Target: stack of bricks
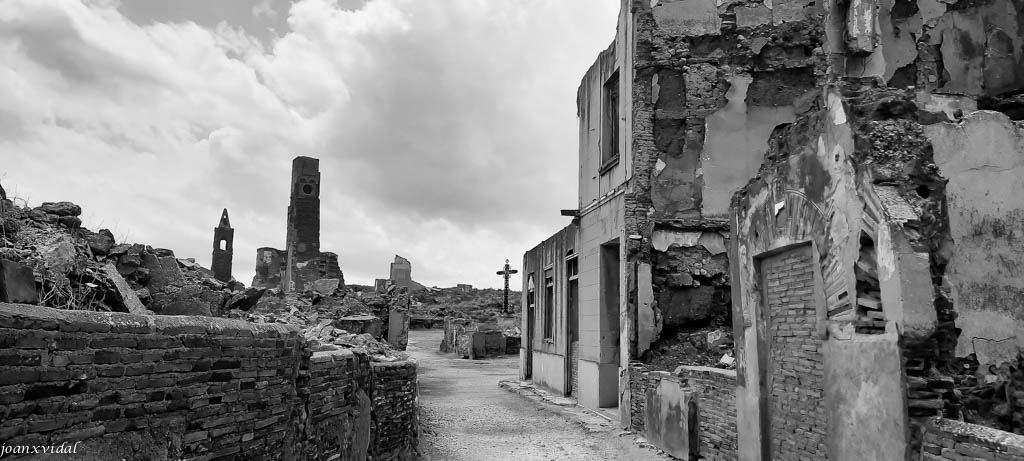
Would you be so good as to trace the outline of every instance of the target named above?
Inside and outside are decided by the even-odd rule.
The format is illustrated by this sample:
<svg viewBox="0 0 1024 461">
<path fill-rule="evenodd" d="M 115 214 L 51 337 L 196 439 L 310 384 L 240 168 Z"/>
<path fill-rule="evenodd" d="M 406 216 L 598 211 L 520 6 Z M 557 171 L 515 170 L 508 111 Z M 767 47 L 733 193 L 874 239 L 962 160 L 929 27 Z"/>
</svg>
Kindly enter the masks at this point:
<svg viewBox="0 0 1024 461">
<path fill-rule="evenodd" d="M 400 460 L 411 459 L 417 445 L 417 417 L 416 413 L 417 397 L 416 364 L 412 362 L 372 363 L 372 397 L 375 429 L 373 435 L 373 460 Z"/>
<path fill-rule="evenodd" d="M 202 460 L 243 455 L 252 459 L 329 459 L 350 450 L 356 429 L 350 426 L 362 414 L 374 412 L 377 420 L 401 425 L 401 430 L 367 434 L 372 454 L 374 439 L 386 444 L 378 452 L 393 453 L 415 445 L 415 362 L 397 362 L 386 366 L 401 372 L 376 373 L 366 356 L 340 351 L 328 362 L 313 354 L 295 326 L 259 324 L 219 318 L 158 316 L 59 310 L 37 306 L 0 304 L 0 411 L 5 417 L 0 424 L 0 443 L 8 445 L 43 445 L 82 441 L 83 449 L 102 454 L 118 447 L 132 446 L 142 433 L 150 441 L 146 451 L 157 450 L 165 458 Z M 354 388 L 363 389 L 375 399 L 360 408 Z M 348 427 L 347 432 L 328 428 Z"/>
<path fill-rule="evenodd" d="M 738 443 L 737 436 L 736 397 L 736 371 L 706 367 L 683 366 L 676 370 L 676 376 L 684 379 L 697 401 L 699 424 L 700 454 L 708 461 L 736 460 Z"/>
<path fill-rule="evenodd" d="M 813 292 L 813 260 L 810 245 L 805 245 L 765 258 L 762 263 L 762 271 L 765 277 L 769 323 L 768 330 L 769 351 L 768 380 L 770 388 L 772 454 L 775 459 L 826 459 L 825 437 L 826 423 L 825 408 L 822 404 L 823 388 L 822 340 L 818 333 L 818 317 Z"/>
<path fill-rule="evenodd" d="M 921 461 L 953 461 L 976 460 L 999 461 L 1024 461 L 1024 436 L 963 422 L 936 417 L 930 420 L 924 426 L 924 435 L 920 455 Z"/>
</svg>

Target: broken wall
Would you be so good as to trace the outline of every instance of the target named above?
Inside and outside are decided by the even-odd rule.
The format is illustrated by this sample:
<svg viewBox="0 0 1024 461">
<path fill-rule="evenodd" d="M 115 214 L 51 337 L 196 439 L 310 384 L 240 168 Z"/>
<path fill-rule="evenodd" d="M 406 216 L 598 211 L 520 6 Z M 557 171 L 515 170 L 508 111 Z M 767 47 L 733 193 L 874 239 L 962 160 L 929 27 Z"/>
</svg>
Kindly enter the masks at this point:
<svg viewBox="0 0 1024 461">
<path fill-rule="evenodd" d="M 253 459 L 362 459 L 360 453 L 370 453 L 366 459 L 411 459 L 416 445 L 416 363 L 372 364 L 367 356 L 347 350 L 314 353 L 294 325 L 260 324 L 216 318 L 156 316 L 60 310 L 36 306 L 0 304 L 0 341 L 6 348 L 0 355 L 0 409 L 6 417 L 0 425 L 0 442 L 9 445 L 46 445 L 82 441 L 81 452 L 134 457 L 133 447 L 159 458 L 180 459 L 203 457 L 220 458 L 242 453 Z"/>
<path fill-rule="evenodd" d="M 651 273 L 651 300 L 647 302 L 639 284 L 635 303 L 628 308 L 637 326 L 632 356 L 669 371 L 679 364 L 710 365 L 731 348 L 688 346 L 686 336 L 701 330 L 717 330 L 728 336 L 724 343 L 731 343 L 731 312 L 727 246 L 730 197 L 756 174 L 767 149 L 769 136 L 776 127 L 793 122 L 798 107 L 805 105 L 820 80 L 823 68 L 813 51 L 822 44 L 821 6 L 808 1 L 778 3 L 693 1 L 629 2 L 635 23 L 633 95 L 633 182 L 627 198 L 626 232 L 643 238 L 627 244 L 628 273 Z"/>
<path fill-rule="evenodd" d="M 627 428 L 645 435 L 654 444 L 680 459 L 737 460 L 737 432 L 735 399 L 736 371 L 692 366 L 680 366 L 673 372 L 655 371 L 635 361 L 629 368 L 629 382 L 630 402 Z"/>
<path fill-rule="evenodd" d="M 990 389 L 967 391 L 984 376 L 966 376 L 964 369 L 977 369 L 980 357 L 992 364 L 1016 358 L 1018 345 L 1019 267 L 1021 252 L 1010 229 L 1020 229 L 1019 207 L 1002 200 L 995 191 L 1018 191 L 1020 148 L 1011 118 L 1019 118 L 1019 91 L 1024 85 L 1021 70 L 1023 4 L 1006 0 L 956 1 L 952 2 L 879 0 L 824 3 L 821 17 L 823 30 L 813 67 L 818 85 L 829 84 L 821 100 L 796 107 L 792 124 L 775 132 L 762 169 L 735 202 L 739 228 L 733 283 L 743 286 L 734 292 L 735 329 L 740 350 L 741 405 L 762 406 L 764 401 L 742 383 L 765 373 L 765 361 L 749 351 L 767 347 L 750 326 L 758 324 L 760 282 L 752 259 L 761 253 L 795 243 L 812 241 L 821 261 L 822 294 L 827 310 L 828 338 L 844 339 L 876 334 L 875 341 L 897 343 L 907 395 L 905 411 L 910 417 L 907 445 L 912 453 L 920 443 L 921 424 L 925 416 L 975 417 L 990 410 L 976 398 Z M 784 33 L 785 21 L 763 18 L 754 21 Z M 892 357 L 888 352 L 870 366 L 890 368 Z M 830 378 L 826 380 L 826 398 L 853 393 L 829 387 Z M 751 446 L 768 446 L 751 425 Z M 736 8 L 738 24 L 745 21 L 748 4 Z M 997 109 L 1007 115 L 974 111 L 978 108 Z M 829 339 L 824 353 L 837 353 Z M 830 429 L 831 444 L 842 434 Z M 843 452 L 830 444 L 832 457 Z"/>
<path fill-rule="evenodd" d="M 765 162 L 756 179 L 734 197 L 732 268 L 734 319 L 738 363 L 740 450 L 746 456 L 782 456 L 794 447 L 815 458 L 845 459 L 842 438 L 847 433 L 845 424 L 861 413 L 888 415 L 896 422 L 905 419 L 903 407 L 886 398 L 862 400 L 859 388 L 847 388 L 846 375 L 827 372 L 827 365 L 844 360 L 839 354 L 844 350 L 831 342 L 902 328 L 895 321 L 867 318 L 863 303 L 887 313 L 900 307 L 869 302 L 862 283 L 868 273 L 877 273 L 877 258 L 864 259 L 864 235 L 877 242 L 879 222 L 886 222 L 885 210 L 875 204 L 869 175 L 856 175 L 854 129 L 837 92 L 827 89 L 794 123 L 773 133 Z M 809 398 L 815 408 L 825 408 L 821 402 L 847 402 L 832 413 L 818 413 L 810 431 L 777 432 L 790 419 L 779 416 L 787 411 L 784 401 L 805 401 Z M 903 369 L 898 354 L 881 354 L 856 374 L 887 374 Z M 858 428 L 858 436 L 884 440 L 892 432 L 880 424 Z M 892 352 L 898 351 L 896 333 L 876 338 Z M 778 354 L 793 344 L 806 344 L 793 353 Z M 772 386 L 773 381 L 787 383 L 784 387 Z M 794 353 L 800 359 L 785 364 Z M 778 257 L 788 258 L 779 266 Z"/>
<path fill-rule="evenodd" d="M 255 274 L 252 284 L 253 287 L 266 288 L 281 288 L 287 262 L 287 252 L 273 248 L 267 247 L 260 247 L 257 251 Z"/>
<path fill-rule="evenodd" d="M 1002 113 L 980 111 L 966 115 L 960 122 L 929 125 L 925 132 L 935 151 L 935 163 L 941 175 L 947 178 L 946 193 L 952 242 L 946 278 L 957 313 L 956 325 L 961 331 L 956 348 L 958 358 L 975 353 L 980 364 L 985 367 L 1015 360 L 1024 344 L 1024 241 L 1024 203 L 1019 198 L 1024 196 L 1024 129 Z"/>
</svg>

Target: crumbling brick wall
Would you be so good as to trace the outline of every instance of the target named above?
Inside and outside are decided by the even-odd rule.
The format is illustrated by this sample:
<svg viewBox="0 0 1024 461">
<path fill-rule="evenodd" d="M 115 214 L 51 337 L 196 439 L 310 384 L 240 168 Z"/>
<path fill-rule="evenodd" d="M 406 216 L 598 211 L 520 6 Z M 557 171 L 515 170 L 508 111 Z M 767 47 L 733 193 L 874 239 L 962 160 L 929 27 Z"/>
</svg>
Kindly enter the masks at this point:
<svg viewBox="0 0 1024 461">
<path fill-rule="evenodd" d="M 697 412 L 697 446 L 689 448 L 691 454 L 698 454 L 708 461 L 737 460 L 737 445 L 736 400 L 735 390 L 736 382 L 736 371 L 703 367 L 682 366 L 671 375 L 671 379 L 678 379 L 685 384 L 687 393 L 691 395 Z M 649 389 L 657 388 L 660 380 L 669 375 L 663 372 L 654 372 L 639 362 L 632 362 L 629 373 L 630 411 L 630 430 L 645 434 L 646 395 Z"/>
<path fill-rule="evenodd" d="M 700 442 L 699 453 L 708 461 L 737 460 L 737 431 L 735 397 L 736 374 L 734 370 L 726 370 L 704 367 L 686 367 L 680 368 L 677 375 L 685 379 L 697 398 L 698 419 L 700 427 L 698 433 Z"/>
<path fill-rule="evenodd" d="M 113 456 L 126 447 L 141 445 L 158 457 L 211 459 L 241 453 L 253 459 L 327 459 L 336 454 L 352 453 L 363 439 L 372 459 L 407 459 L 415 448 L 415 363 L 398 361 L 379 371 L 366 357 L 347 351 L 313 354 L 294 325 L 252 324 L 238 320 L 65 311 L 35 306 L 0 304 L 0 383 L 0 408 L 7 417 L 0 425 L 0 442 L 9 445 L 59 444 L 63 441 L 83 441 L 80 450 Z M 372 433 L 370 416 L 388 424 Z M 373 398 L 360 405 L 359 391 Z"/>
<path fill-rule="evenodd" d="M 770 395 L 772 454 L 773 459 L 826 459 L 825 442 L 826 425 L 825 408 L 819 403 L 823 393 L 823 367 L 820 350 L 822 342 L 817 332 L 817 318 L 813 288 L 814 264 L 810 245 L 805 245 L 764 258 L 760 268 L 765 281 L 767 308 L 770 317 L 768 322 L 769 360 L 767 375 Z"/>
<path fill-rule="evenodd" d="M 399 460 L 410 459 L 410 454 L 416 450 L 417 436 L 416 404 L 417 400 L 416 375 L 416 363 L 404 361 L 387 363 L 372 363 L 373 434 L 371 454 L 374 460 Z"/>
<path fill-rule="evenodd" d="M 372 391 L 371 368 L 367 357 L 347 350 L 315 352 L 299 371 L 300 381 L 306 384 L 300 388 L 300 397 L 306 391 L 304 411 L 307 415 L 303 438 L 306 442 L 306 456 L 311 459 L 331 459 L 334 455 L 344 459 L 358 459 L 358 454 L 368 454 L 370 443 L 372 403 L 367 393 Z"/>
<path fill-rule="evenodd" d="M 956 461 L 981 459 L 999 461 L 1024 461 L 1024 436 L 1014 435 L 998 430 L 963 422 L 941 418 L 932 418 L 924 427 L 924 439 L 920 453 L 921 461 Z"/>
</svg>

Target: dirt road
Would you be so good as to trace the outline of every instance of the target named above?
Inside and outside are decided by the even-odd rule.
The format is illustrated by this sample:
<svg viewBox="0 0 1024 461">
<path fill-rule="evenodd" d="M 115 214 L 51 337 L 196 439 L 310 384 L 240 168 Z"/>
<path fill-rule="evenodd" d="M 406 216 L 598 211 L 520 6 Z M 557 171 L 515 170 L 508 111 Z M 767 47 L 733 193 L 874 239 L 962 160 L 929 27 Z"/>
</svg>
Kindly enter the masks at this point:
<svg viewBox="0 0 1024 461">
<path fill-rule="evenodd" d="M 550 407 L 529 400 L 499 387 L 498 380 L 517 376 L 518 357 L 483 360 L 468 360 L 437 352 L 443 332 L 436 330 L 412 330 L 410 334 L 409 351 L 418 361 L 420 422 L 423 433 L 420 445 L 425 460 L 627 460 L 666 459 L 656 456 L 651 450 L 633 446 L 631 435 L 621 435 L 619 430 L 591 432 Z"/>
</svg>

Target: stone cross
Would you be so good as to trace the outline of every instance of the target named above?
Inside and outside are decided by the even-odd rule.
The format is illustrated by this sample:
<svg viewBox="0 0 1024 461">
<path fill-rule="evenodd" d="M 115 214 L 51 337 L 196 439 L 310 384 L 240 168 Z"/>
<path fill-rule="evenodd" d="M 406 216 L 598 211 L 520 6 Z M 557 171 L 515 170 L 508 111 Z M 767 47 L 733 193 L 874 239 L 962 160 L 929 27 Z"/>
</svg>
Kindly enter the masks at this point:
<svg viewBox="0 0 1024 461">
<path fill-rule="evenodd" d="M 508 258 L 505 262 L 503 270 L 496 273 L 498 275 L 502 275 L 504 279 L 504 302 L 503 313 L 510 314 L 509 305 L 509 279 L 511 275 L 516 273 L 519 271 L 511 269 Z"/>
</svg>

